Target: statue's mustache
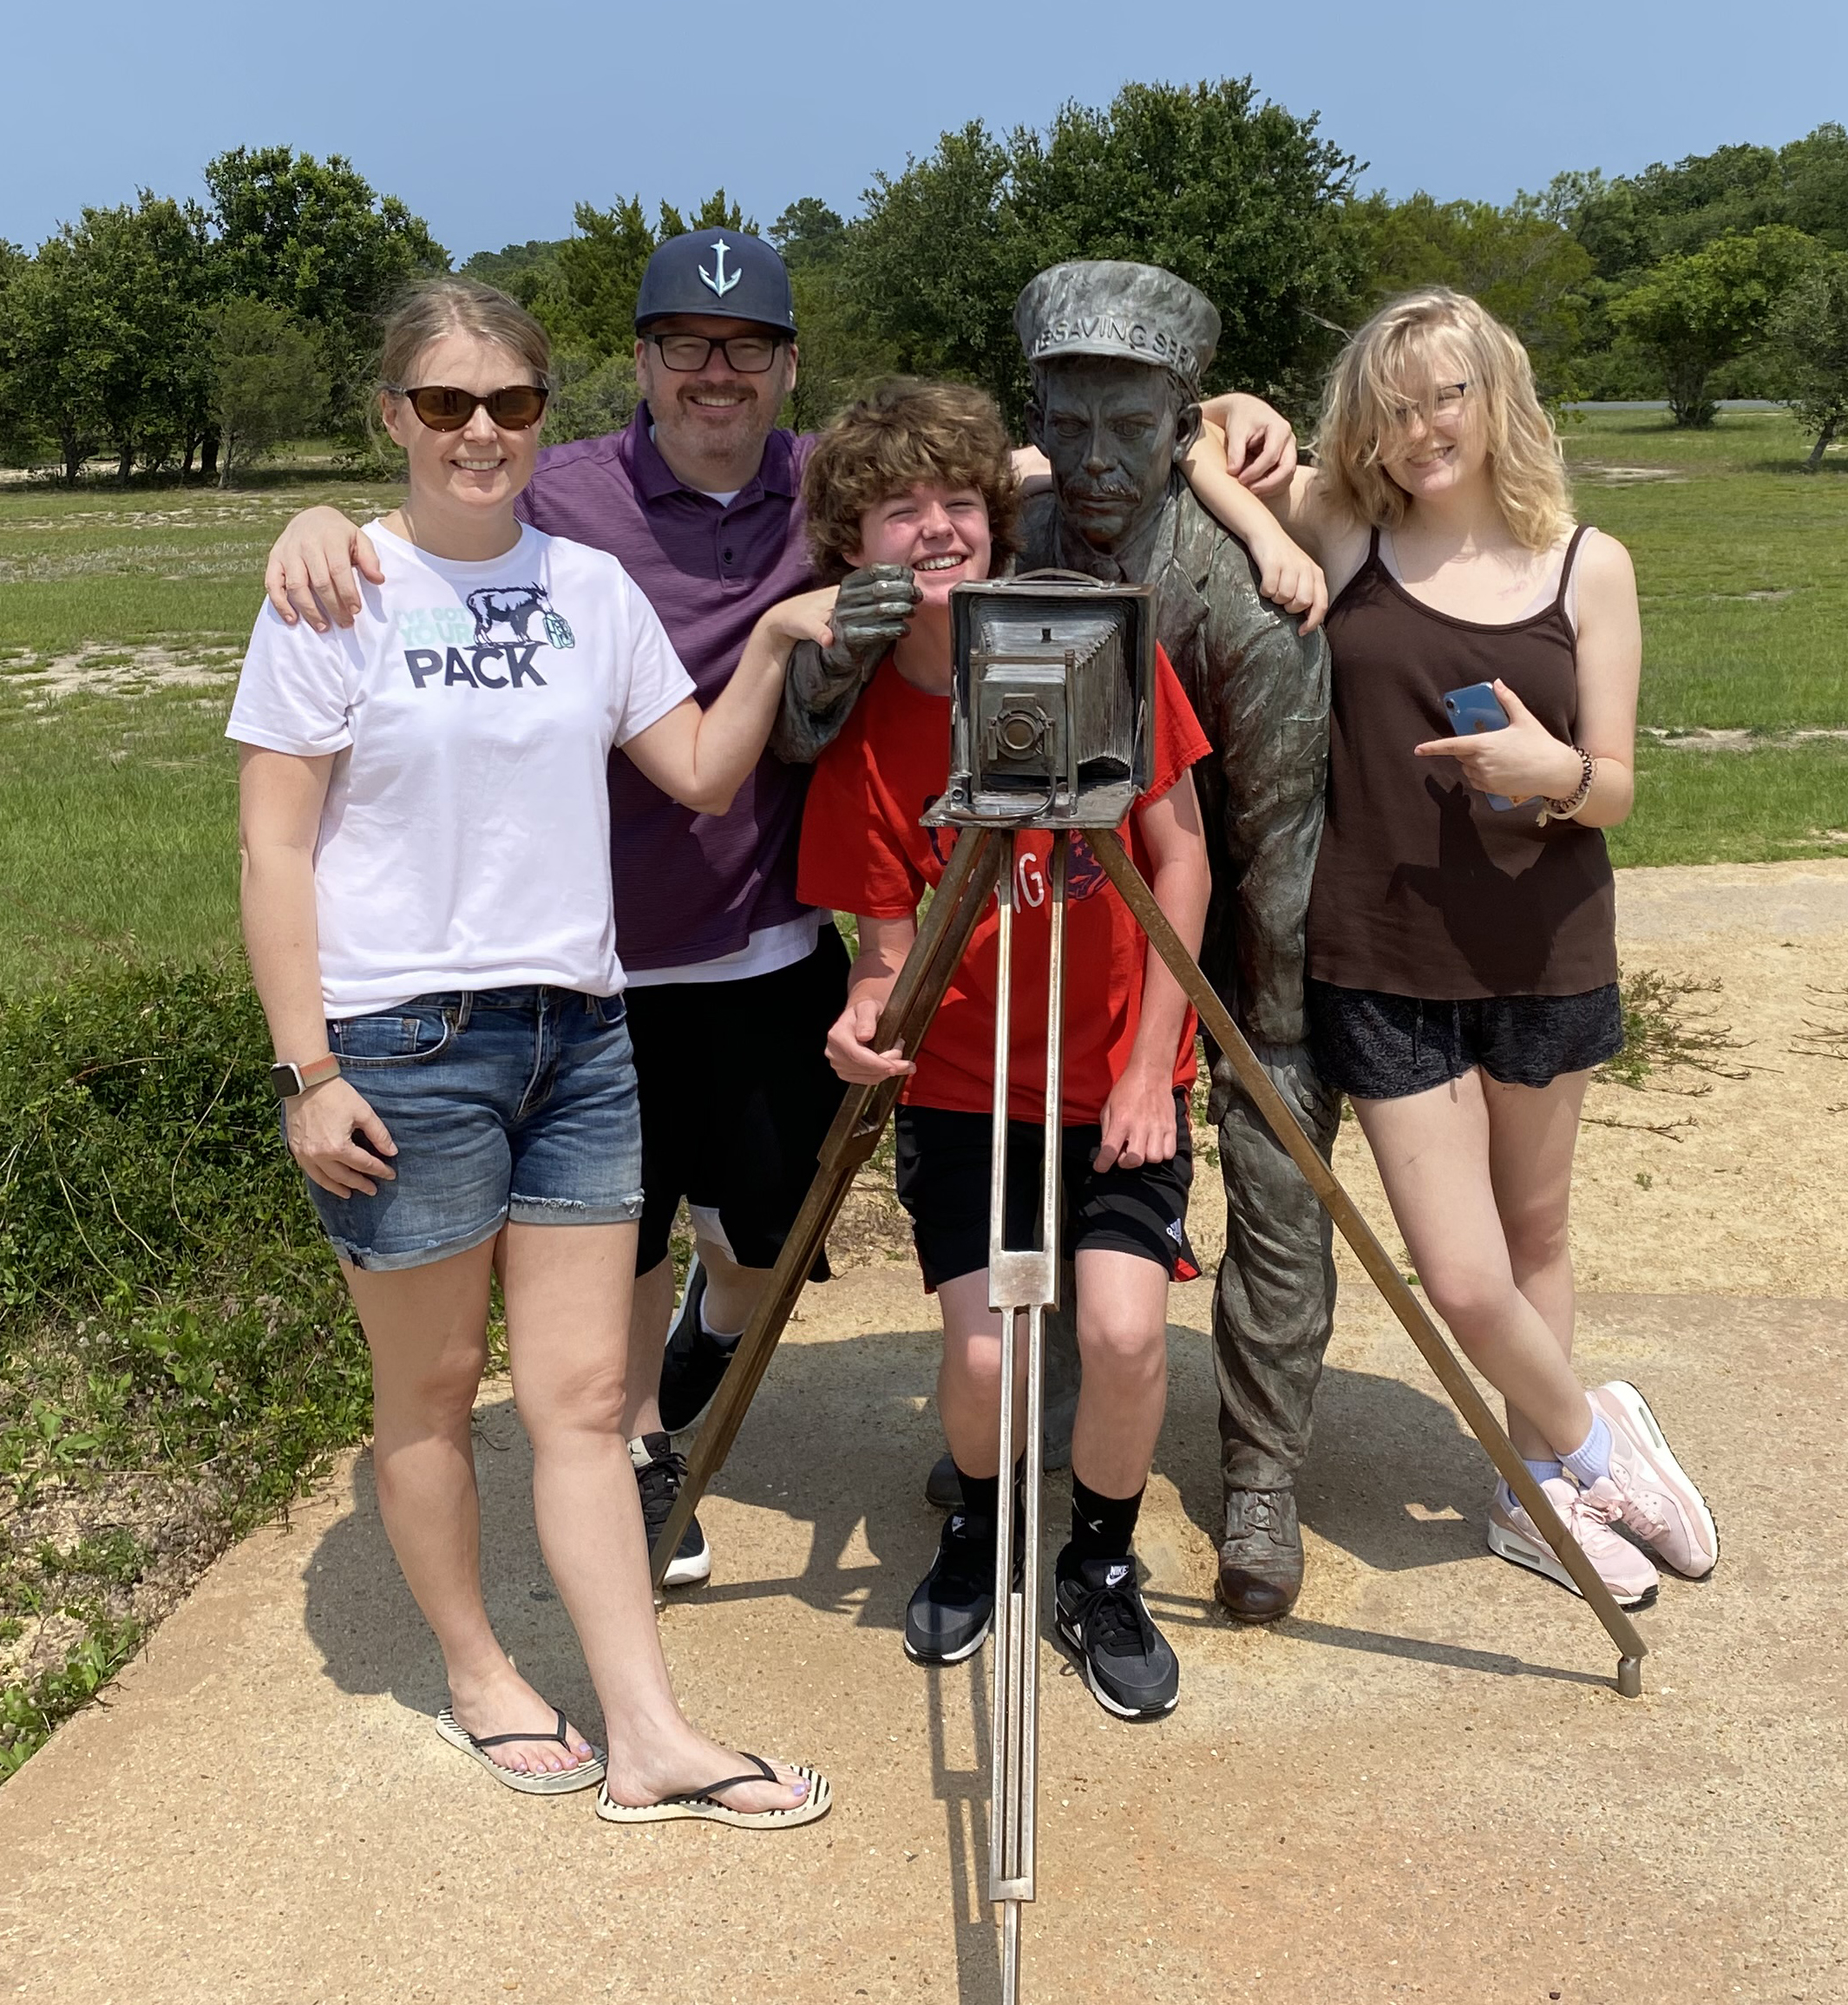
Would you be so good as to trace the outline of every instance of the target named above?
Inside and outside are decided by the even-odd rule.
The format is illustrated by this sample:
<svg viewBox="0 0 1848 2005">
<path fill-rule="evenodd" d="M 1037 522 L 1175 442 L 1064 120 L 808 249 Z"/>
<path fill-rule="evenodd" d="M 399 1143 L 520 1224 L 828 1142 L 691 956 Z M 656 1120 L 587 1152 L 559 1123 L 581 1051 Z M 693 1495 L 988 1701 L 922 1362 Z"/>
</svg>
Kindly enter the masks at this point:
<svg viewBox="0 0 1848 2005">
<path fill-rule="evenodd" d="M 1083 476 L 1071 476 L 1061 484 L 1061 494 L 1069 498 L 1137 502 L 1141 497 L 1140 488 L 1119 481 L 1088 479 Z"/>
</svg>

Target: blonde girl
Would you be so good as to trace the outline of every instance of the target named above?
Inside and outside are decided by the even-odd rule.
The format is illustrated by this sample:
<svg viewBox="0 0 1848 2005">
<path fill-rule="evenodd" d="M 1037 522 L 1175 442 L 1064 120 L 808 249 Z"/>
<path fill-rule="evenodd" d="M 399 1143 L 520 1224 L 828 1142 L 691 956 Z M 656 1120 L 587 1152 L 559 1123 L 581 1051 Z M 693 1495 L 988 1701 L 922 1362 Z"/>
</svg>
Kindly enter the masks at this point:
<svg viewBox="0 0 1848 2005">
<path fill-rule="evenodd" d="M 1570 1366 L 1575 1294 L 1567 1232 L 1572 1160 L 1589 1071 L 1622 1046 L 1612 875 L 1602 831 L 1630 813 L 1641 637 L 1634 573 L 1622 545 L 1574 521 L 1560 449 L 1521 344 L 1475 300 L 1434 287 L 1391 302 L 1353 337 L 1327 383 L 1314 458 L 1268 506 L 1327 577 L 1293 595 L 1327 626 L 1334 671 L 1328 804 L 1307 924 L 1307 1008 L 1323 1075 L 1349 1094 L 1421 1283 L 1472 1361 L 1505 1397 L 1513 1441 L 1621 1602 L 1653 1599 L 1659 1576 L 1618 1523 L 1679 1573 L 1704 1576 L 1718 1556 L 1713 1518 L 1639 1392 L 1621 1381 L 1586 1392 Z M 1256 544 L 1272 535 L 1213 441 L 1196 447 L 1189 474 L 1203 499 Z M 1491 1550 L 1569 1586 L 1570 1580 L 1504 1484 L 1488 1521 Z M 1491 724 L 1478 735 L 1452 735 L 1453 715 L 1473 709 Z M 1300 575 L 1269 547 L 1263 568 L 1294 589 Z"/>
</svg>

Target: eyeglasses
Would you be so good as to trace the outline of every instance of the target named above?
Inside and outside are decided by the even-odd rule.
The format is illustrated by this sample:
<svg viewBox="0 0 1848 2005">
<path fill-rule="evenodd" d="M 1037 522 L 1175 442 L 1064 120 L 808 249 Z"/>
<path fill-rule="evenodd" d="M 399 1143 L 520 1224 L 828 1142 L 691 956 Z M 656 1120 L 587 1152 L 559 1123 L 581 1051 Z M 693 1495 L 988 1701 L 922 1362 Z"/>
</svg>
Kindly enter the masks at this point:
<svg viewBox="0 0 1848 2005">
<path fill-rule="evenodd" d="M 442 432 L 457 431 L 468 426 L 477 409 L 485 408 L 491 422 L 501 429 L 525 430 L 538 423 L 544 414 L 548 393 L 543 386 L 511 384 L 481 396 L 453 386 L 429 385 L 413 388 L 392 387 L 391 394 L 403 396 L 423 426 Z"/>
<path fill-rule="evenodd" d="M 644 336 L 657 347 L 665 367 L 678 373 L 691 373 L 704 368 L 715 349 L 722 354 L 728 366 L 740 374 L 760 374 L 770 370 L 781 342 L 768 335 L 746 335 L 717 338 L 686 333 Z"/>
<path fill-rule="evenodd" d="M 1461 410 L 1470 385 L 1466 380 L 1435 386 L 1427 415 L 1454 416 Z M 1417 416 L 1427 414 L 1427 407 L 1412 403 L 1402 403 L 1393 407 L 1393 419 L 1399 425 L 1407 425 Z"/>
</svg>

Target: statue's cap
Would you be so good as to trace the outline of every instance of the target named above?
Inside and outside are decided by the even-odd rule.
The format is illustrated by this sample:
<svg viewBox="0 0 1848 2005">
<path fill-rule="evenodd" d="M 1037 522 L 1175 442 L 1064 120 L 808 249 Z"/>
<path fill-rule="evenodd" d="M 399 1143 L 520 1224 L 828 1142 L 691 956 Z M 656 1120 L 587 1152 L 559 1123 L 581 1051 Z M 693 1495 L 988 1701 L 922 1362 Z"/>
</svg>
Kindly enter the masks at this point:
<svg viewBox="0 0 1848 2005">
<path fill-rule="evenodd" d="M 786 266 L 773 247 L 745 232 L 720 228 L 693 231 L 666 238 L 654 251 L 644 272 L 636 305 L 635 324 L 639 332 L 660 318 L 683 315 L 719 316 L 758 323 L 790 336 L 796 332 L 792 288 Z"/>
<path fill-rule="evenodd" d="M 1221 315 L 1200 290 L 1167 270 L 1137 263 L 1108 259 L 1064 263 L 1039 272 L 1021 292 L 1014 311 L 1014 325 L 1028 361 L 1035 364 L 1083 355 L 1120 357 L 1167 369 L 1196 391 L 1212 360 L 1221 330 Z"/>
</svg>

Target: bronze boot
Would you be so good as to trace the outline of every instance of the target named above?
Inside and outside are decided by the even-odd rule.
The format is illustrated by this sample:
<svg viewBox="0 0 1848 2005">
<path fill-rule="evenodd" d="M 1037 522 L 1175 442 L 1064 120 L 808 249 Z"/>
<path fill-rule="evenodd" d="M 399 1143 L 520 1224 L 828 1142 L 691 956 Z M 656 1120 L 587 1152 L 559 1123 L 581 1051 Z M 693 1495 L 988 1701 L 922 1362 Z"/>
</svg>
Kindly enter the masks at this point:
<svg viewBox="0 0 1848 2005">
<path fill-rule="evenodd" d="M 1220 1549 L 1217 1592 L 1221 1602 L 1234 1617 L 1248 1622 L 1272 1620 L 1289 1611 L 1300 1593 L 1303 1575 L 1303 1556 L 1293 1489 L 1227 1491 L 1226 1496 L 1226 1537 Z"/>
</svg>

